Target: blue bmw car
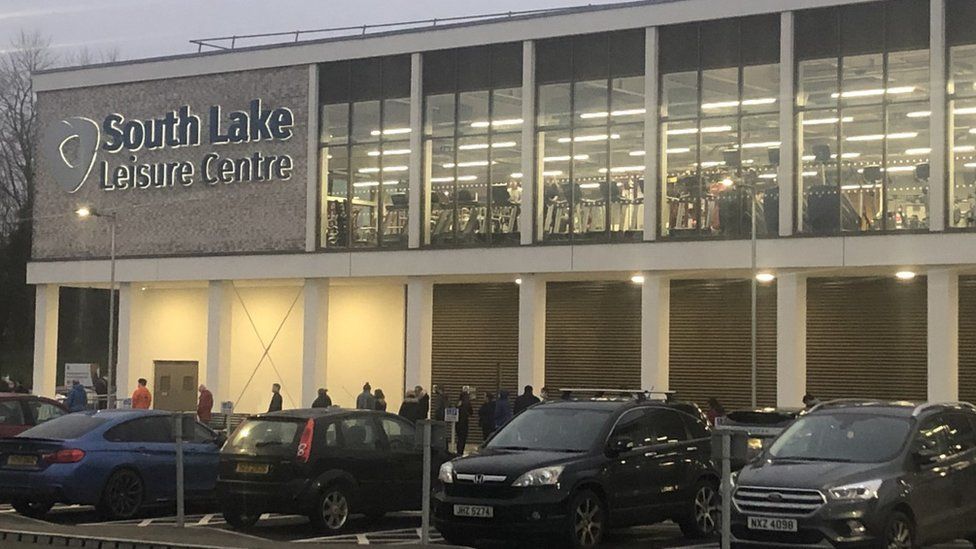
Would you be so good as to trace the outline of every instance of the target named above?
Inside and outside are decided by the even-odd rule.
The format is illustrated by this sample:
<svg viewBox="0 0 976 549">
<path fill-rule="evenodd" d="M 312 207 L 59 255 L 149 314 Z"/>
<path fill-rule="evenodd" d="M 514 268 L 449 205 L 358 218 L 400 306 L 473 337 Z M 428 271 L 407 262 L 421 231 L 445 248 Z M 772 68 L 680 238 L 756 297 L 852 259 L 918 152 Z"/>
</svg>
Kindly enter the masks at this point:
<svg viewBox="0 0 976 549">
<path fill-rule="evenodd" d="M 174 415 L 168 412 L 141 410 L 103 410 L 70 414 L 34 427 L 15 437 L 0 439 L 0 502 L 11 503 L 20 514 L 35 517 L 44 516 L 55 503 L 94 505 L 103 516 L 112 519 L 127 519 L 138 515 L 145 507 L 175 501 L 176 447 L 173 433 L 175 426 Z M 184 474 L 187 499 L 213 497 L 219 461 L 218 454 L 224 438 L 197 421 L 185 421 Z"/>
</svg>

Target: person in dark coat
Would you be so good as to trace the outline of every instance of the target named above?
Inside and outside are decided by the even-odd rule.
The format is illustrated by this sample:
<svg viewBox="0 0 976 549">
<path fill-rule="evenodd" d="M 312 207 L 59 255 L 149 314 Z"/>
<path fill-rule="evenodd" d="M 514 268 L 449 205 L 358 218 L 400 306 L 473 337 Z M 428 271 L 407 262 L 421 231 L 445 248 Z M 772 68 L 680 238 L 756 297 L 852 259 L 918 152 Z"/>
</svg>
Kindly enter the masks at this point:
<svg viewBox="0 0 976 549">
<path fill-rule="evenodd" d="M 494 431 L 494 418 L 496 401 L 493 394 L 489 392 L 485 394 L 485 403 L 479 408 L 478 415 L 479 426 L 482 432 L 483 438 L 486 440 Z"/>
<path fill-rule="evenodd" d="M 435 385 L 434 392 L 435 409 L 433 419 L 440 421 L 445 421 L 446 410 L 450 405 L 450 401 L 447 392 L 441 392 Z"/>
<path fill-rule="evenodd" d="M 525 385 L 523 394 L 517 397 L 514 402 L 513 414 L 517 415 L 531 406 L 540 402 L 540 399 L 533 395 L 533 387 L 530 385 Z"/>
<path fill-rule="evenodd" d="M 466 387 L 462 391 L 461 396 L 457 404 L 458 412 L 458 422 L 456 426 L 456 443 L 457 441 L 456 452 L 459 455 L 463 455 L 467 441 L 469 432 L 469 423 L 473 410 L 469 393 Z"/>
<path fill-rule="evenodd" d="M 494 422 L 494 426 L 496 430 L 500 428 L 512 418 L 512 411 L 509 399 L 508 398 L 508 392 L 503 390 L 499 392 L 499 397 L 495 405 Z"/>
<path fill-rule="evenodd" d="M 359 394 L 356 401 L 356 408 L 363 410 L 371 410 L 375 409 L 375 399 L 372 394 L 372 387 L 368 382 L 364 384 L 362 393 Z"/>
<path fill-rule="evenodd" d="M 402 417 L 413 423 L 414 423 L 420 419 L 420 413 L 419 404 L 414 390 L 411 390 L 406 393 L 398 413 Z"/>
<path fill-rule="evenodd" d="M 214 399 L 212 393 L 205 385 L 201 384 L 198 388 L 199 394 L 197 413 L 198 419 L 205 424 L 209 424 L 212 418 L 212 410 L 214 403 Z"/>
<path fill-rule="evenodd" d="M 417 385 L 415 388 L 415 397 L 418 403 L 417 407 L 418 411 L 418 419 L 427 419 L 430 413 L 430 395 L 425 392 L 421 385 Z"/>
<path fill-rule="evenodd" d="M 312 408 L 327 408 L 332 406 L 332 402 L 331 398 L 327 395 L 327 389 L 323 388 L 318 388 L 318 395 L 311 405 Z"/>
<path fill-rule="evenodd" d="M 87 407 L 87 394 L 84 386 L 82 386 L 77 379 L 72 381 L 72 388 L 65 403 L 66 406 L 69 412 L 79 412 L 84 411 Z"/>
<path fill-rule="evenodd" d="M 269 407 L 268 412 L 272 412 L 281 411 L 283 407 L 283 401 L 280 392 L 281 387 L 279 383 L 275 383 L 272 387 L 272 391 L 273 393 Z"/>
<path fill-rule="evenodd" d="M 381 389 L 377 388 L 374 392 L 374 409 L 378 411 L 387 411 L 387 404 L 384 393 Z"/>
</svg>

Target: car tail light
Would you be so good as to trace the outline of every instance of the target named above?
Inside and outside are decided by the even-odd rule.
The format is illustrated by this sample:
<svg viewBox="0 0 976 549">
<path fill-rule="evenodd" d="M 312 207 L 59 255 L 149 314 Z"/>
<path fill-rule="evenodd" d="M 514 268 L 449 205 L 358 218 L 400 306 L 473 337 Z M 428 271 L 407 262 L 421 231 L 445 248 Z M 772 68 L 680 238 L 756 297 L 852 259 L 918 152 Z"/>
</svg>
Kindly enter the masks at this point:
<svg viewBox="0 0 976 549">
<path fill-rule="evenodd" d="M 43 455 L 42 460 L 47 463 L 76 463 L 82 460 L 86 455 L 84 451 L 80 449 L 64 449 L 53 453 Z"/>
<path fill-rule="evenodd" d="M 308 419 L 300 439 L 297 451 L 296 457 L 300 462 L 307 463 L 309 460 L 315 427 L 314 419 Z"/>
</svg>

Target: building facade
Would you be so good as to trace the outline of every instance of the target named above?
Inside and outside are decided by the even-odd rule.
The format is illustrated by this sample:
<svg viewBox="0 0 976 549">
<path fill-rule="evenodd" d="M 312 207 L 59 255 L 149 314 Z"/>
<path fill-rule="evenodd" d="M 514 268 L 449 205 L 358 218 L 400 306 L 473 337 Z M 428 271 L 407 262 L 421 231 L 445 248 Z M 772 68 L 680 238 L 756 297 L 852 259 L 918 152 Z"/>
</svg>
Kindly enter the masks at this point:
<svg viewBox="0 0 976 549">
<path fill-rule="evenodd" d="M 262 411 L 271 382 L 282 383 L 286 406 L 307 406 L 324 385 L 338 404 L 351 405 L 365 381 L 383 389 L 395 409 L 406 387 L 436 385 L 455 397 L 463 384 L 482 390 L 575 386 L 669 390 L 701 403 L 714 396 L 729 406 L 800 405 L 801 396 L 976 400 L 976 30 L 976 0 L 788 0 L 770 1 L 676 0 L 640 2 L 421 29 L 45 72 L 35 77 L 42 131 L 29 283 L 37 286 L 34 390 L 50 394 L 58 382 L 57 338 L 59 287 L 108 287 L 113 265 L 119 285 L 118 386 L 123 395 L 143 376 L 158 395 L 190 390 L 200 381 L 240 412 Z M 758 274 L 755 368 L 752 363 L 752 278 Z M 82 206 L 101 214 L 83 221 L 73 213 Z"/>
</svg>

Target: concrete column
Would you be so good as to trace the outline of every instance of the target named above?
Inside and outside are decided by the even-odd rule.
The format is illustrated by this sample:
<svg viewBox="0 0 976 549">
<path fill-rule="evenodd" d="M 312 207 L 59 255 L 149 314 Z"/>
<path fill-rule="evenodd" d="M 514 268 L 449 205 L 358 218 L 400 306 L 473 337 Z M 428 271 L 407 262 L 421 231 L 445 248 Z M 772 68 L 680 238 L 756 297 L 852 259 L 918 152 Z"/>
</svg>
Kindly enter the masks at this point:
<svg viewBox="0 0 976 549">
<path fill-rule="evenodd" d="M 546 315 L 546 281 L 537 275 L 522 275 L 519 290 L 519 340 L 518 385 L 520 389 L 526 385 L 533 385 L 537 394 L 545 384 L 545 337 Z"/>
<path fill-rule="evenodd" d="M 536 97 L 535 70 L 535 50 L 533 41 L 523 41 L 522 116 L 522 155 L 521 159 L 522 185 L 521 206 L 519 222 L 520 228 L 520 244 L 529 245 L 534 243 L 537 230 L 542 226 L 541 219 L 542 190 L 535 158 L 536 147 L 535 124 Z"/>
<path fill-rule="evenodd" d="M 306 279 L 304 286 L 304 305 L 301 403 L 298 403 L 299 407 L 309 407 L 316 397 L 318 387 L 326 387 L 329 301 L 329 279 Z"/>
<path fill-rule="evenodd" d="M 807 279 L 805 275 L 797 273 L 788 273 L 780 276 L 777 282 L 777 407 L 801 407 L 803 397 L 806 392 L 806 325 Z"/>
<path fill-rule="evenodd" d="M 41 396 L 54 397 L 57 384 L 57 354 L 59 306 L 59 286 L 52 284 L 36 285 L 35 310 L 35 329 L 33 371 L 33 393 Z"/>
<path fill-rule="evenodd" d="M 650 273 L 644 273 L 644 281 L 642 287 L 641 316 L 641 388 L 646 390 L 663 391 L 669 390 L 669 348 L 670 326 L 670 279 Z"/>
<path fill-rule="evenodd" d="M 947 225 L 946 213 L 953 204 L 952 194 L 954 183 L 947 175 L 947 155 L 951 148 L 951 135 L 947 130 L 948 125 L 946 103 L 947 99 L 946 70 L 946 0 L 931 0 L 930 7 L 930 112 L 930 140 L 931 144 L 929 188 L 929 208 L 928 215 L 930 231 L 944 231 Z"/>
<path fill-rule="evenodd" d="M 796 154 L 796 134 L 794 110 L 795 85 L 794 40 L 794 12 L 785 12 L 781 14 L 780 59 L 780 98 L 779 102 L 780 116 L 780 165 L 777 173 L 779 190 L 779 236 L 792 236 L 796 224 L 794 220 L 794 206 L 797 202 L 797 172 L 795 168 Z"/>
<path fill-rule="evenodd" d="M 409 167 L 408 220 L 407 227 L 409 248 L 419 248 L 426 223 L 424 218 L 429 210 L 429 196 L 425 193 L 423 181 L 423 88 L 423 59 L 421 53 L 412 53 L 411 58 L 410 115 L 410 146 Z M 427 207 L 422 206 L 427 203 Z"/>
<path fill-rule="evenodd" d="M 128 397 L 128 392 L 133 389 L 135 383 L 132 374 L 133 364 L 131 355 L 132 347 L 133 315 L 133 309 L 138 310 L 137 303 L 141 293 L 141 287 L 133 288 L 132 283 L 124 282 L 119 284 L 119 303 L 117 337 L 117 355 L 115 375 L 116 379 L 116 402 Z"/>
<path fill-rule="evenodd" d="M 230 395 L 230 370 L 231 332 L 233 293 L 233 281 L 210 281 L 208 289 L 208 319 L 206 373 L 203 381 L 214 395 L 215 409 L 219 411 L 220 403 L 234 399 L 234 395 Z"/>
<path fill-rule="evenodd" d="M 667 202 L 660 197 L 664 192 L 660 170 L 660 130 L 658 44 L 658 27 L 648 27 L 645 32 L 645 111 L 644 130 L 645 150 L 644 163 L 645 167 L 644 190 L 643 241 L 652 241 L 657 239 L 660 205 Z"/>
<path fill-rule="evenodd" d="M 320 216 L 326 213 L 322 206 L 321 196 L 324 190 L 319 177 L 319 93 L 318 64 L 310 64 L 308 68 L 308 107 L 307 157 L 306 166 L 307 173 L 306 184 L 306 252 L 314 252 L 318 245 L 318 228 L 320 224 Z"/>
<path fill-rule="evenodd" d="M 959 301 L 959 273 L 952 269 L 935 269 L 927 272 L 928 339 L 928 401 L 957 401 L 959 397 Z"/>
<path fill-rule="evenodd" d="M 406 336 L 404 389 L 420 385 L 429 392 L 431 388 L 432 380 L 431 364 L 432 360 L 432 325 L 433 303 L 433 283 L 428 279 L 417 277 L 410 277 L 407 282 L 406 297 Z"/>
</svg>

